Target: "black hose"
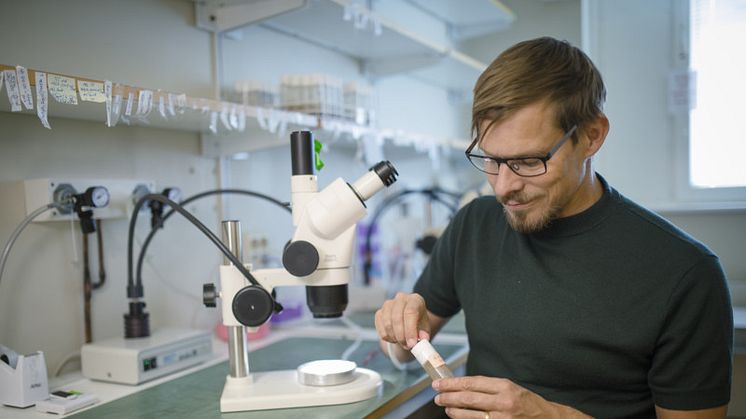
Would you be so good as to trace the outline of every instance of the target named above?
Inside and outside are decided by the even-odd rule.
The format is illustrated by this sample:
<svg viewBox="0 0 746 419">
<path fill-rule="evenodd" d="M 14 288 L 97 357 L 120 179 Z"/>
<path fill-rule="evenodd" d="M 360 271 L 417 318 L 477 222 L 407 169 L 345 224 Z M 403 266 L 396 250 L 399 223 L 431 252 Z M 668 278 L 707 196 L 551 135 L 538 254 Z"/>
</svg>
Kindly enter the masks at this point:
<svg viewBox="0 0 746 419">
<path fill-rule="evenodd" d="M 99 280 L 97 283 L 91 283 L 94 290 L 98 289 L 104 285 L 106 280 L 105 258 L 104 253 L 103 241 L 102 234 L 102 223 L 101 219 L 97 219 L 96 222 L 97 248 L 98 246 Z"/>
<path fill-rule="evenodd" d="M 246 195 L 264 199 L 281 207 L 291 213 L 290 204 L 283 202 L 264 194 L 247 190 L 235 189 L 217 189 L 196 194 L 181 201 L 180 205 L 184 206 L 196 200 L 209 196 L 219 194 L 235 194 Z M 146 252 L 155 234 L 162 228 L 164 223 L 175 211 L 171 209 L 162 217 L 157 225 L 153 227 L 144 241 L 141 247 L 137 262 L 136 279 L 137 289 L 142 290 L 142 270 Z M 132 287 L 133 283 L 128 280 L 128 286 Z M 129 280 L 133 279 L 130 276 Z"/>
<path fill-rule="evenodd" d="M 145 202 L 151 200 L 155 200 L 170 206 L 174 210 L 182 215 L 203 233 L 236 267 L 252 285 L 262 288 L 263 287 L 246 268 L 241 262 L 225 245 L 220 239 L 192 214 L 185 210 L 182 206 L 160 194 L 148 194 L 139 199 L 134 207 L 129 227 L 128 236 L 127 268 L 128 280 L 128 284 L 133 284 L 133 252 L 134 232 L 139 212 Z M 127 290 L 127 296 L 131 299 L 137 299 L 143 296 L 142 286 L 134 286 L 128 285 Z M 281 306 L 275 301 L 275 311 L 281 310 Z"/>
</svg>

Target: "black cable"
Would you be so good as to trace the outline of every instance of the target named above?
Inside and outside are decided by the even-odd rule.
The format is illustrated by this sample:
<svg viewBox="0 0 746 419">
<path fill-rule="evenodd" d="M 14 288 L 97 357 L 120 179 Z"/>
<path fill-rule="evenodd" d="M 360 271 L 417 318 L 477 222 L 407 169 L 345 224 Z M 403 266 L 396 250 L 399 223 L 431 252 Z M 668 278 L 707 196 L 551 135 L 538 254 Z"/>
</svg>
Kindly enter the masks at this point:
<svg viewBox="0 0 746 419">
<path fill-rule="evenodd" d="M 96 283 L 92 283 L 92 287 L 94 290 L 98 289 L 104 285 L 107 276 L 105 267 L 104 256 L 104 251 L 102 233 L 102 223 L 101 219 L 96 219 L 96 226 L 97 244 L 98 252 L 99 274 L 99 281 Z"/>
<path fill-rule="evenodd" d="M 450 209 L 452 214 L 457 211 L 457 206 L 443 199 L 440 195 L 444 195 L 456 199 L 461 196 L 455 193 L 443 190 L 439 188 L 426 188 L 428 189 L 403 190 L 386 198 L 376 209 L 372 216 L 367 228 L 363 250 L 365 256 L 365 260 L 363 266 L 364 282 L 365 286 L 370 284 L 370 270 L 372 267 L 371 238 L 378 219 L 389 206 L 393 203 L 405 196 L 413 194 L 422 194 L 428 196 L 430 199 L 441 203 Z"/>
<path fill-rule="evenodd" d="M 134 236 L 134 232 L 139 212 L 145 202 L 151 200 L 155 200 L 168 205 L 174 210 L 182 215 L 203 233 L 209 240 L 213 242 L 228 260 L 229 259 L 251 284 L 260 288 L 264 288 L 253 276 L 231 251 L 225 245 L 218 237 L 193 215 L 186 210 L 180 205 L 160 194 L 148 194 L 139 199 L 134 207 L 129 227 L 128 236 L 127 270 L 128 276 L 128 284 L 133 284 L 133 272 L 132 259 Z M 143 297 L 142 286 L 135 287 L 128 285 L 127 290 L 127 296 L 131 299 L 137 299 Z M 280 304 L 275 301 L 275 311 L 283 309 Z"/>
<path fill-rule="evenodd" d="M 265 194 L 246 190 L 236 189 L 217 189 L 196 194 L 181 201 L 180 205 L 184 206 L 196 200 L 209 196 L 219 194 L 239 194 L 251 196 L 263 199 L 282 207 L 289 212 L 291 212 L 289 203 L 282 202 Z M 157 225 L 152 228 L 141 247 L 137 262 L 136 279 L 137 288 L 142 290 L 142 269 L 146 252 L 155 234 L 162 228 L 164 223 L 175 211 L 171 209 L 162 217 Z M 134 286 L 131 282 L 127 286 Z"/>
<path fill-rule="evenodd" d="M 82 235 L 83 265 L 83 280 L 84 302 L 84 325 L 85 343 L 92 343 L 91 311 L 91 306 L 92 286 L 89 263 L 89 249 L 88 234 L 83 230 Z"/>
</svg>

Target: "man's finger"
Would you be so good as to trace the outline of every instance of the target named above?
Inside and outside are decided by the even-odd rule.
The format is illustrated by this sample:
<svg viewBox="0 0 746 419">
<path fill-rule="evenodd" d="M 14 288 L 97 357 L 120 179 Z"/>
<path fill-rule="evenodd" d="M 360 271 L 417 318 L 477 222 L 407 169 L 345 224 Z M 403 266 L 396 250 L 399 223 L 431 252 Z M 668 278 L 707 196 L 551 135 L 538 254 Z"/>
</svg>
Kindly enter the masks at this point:
<svg viewBox="0 0 746 419">
<path fill-rule="evenodd" d="M 401 293 L 397 293 L 393 301 L 391 313 L 392 321 L 393 335 L 397 343 L 398 343 L 403 347 L 407 347 L 405 334 L 404 319 L 404 312 L 406 301 L 405 294 Z"/>
<path fill-rule="evenodd" d="M 467 409 L 455 408 L 446 408 L 445 411 L 449 418 L 456 419 L 492 419 L 496 417 L 483 411 L 479 411 Z"/>
<path fill-rule="evenodd" d="M 405 307 L 403 312 L 404 328 L 404 335 L 408 349 L 411 349 L 417 342 L 419 331 L 418 329 L 421 322 L 420 316 L 420 312 L 415 302 L 410 299 Z"/>
<path fill-rule="evenodd" d="M 457 377 L 440 379 L 433 382 L 432 388 L 439 392 L 470 391 L 492 394 L 497 394 L 513 383 L 505 379 L 480 376 L 467 376 L 465 377 Z"/>
<path fill-rule="evenodd" d="M 435 398 L 435 403 L 440 406 L 446 407 L 461 408 L 482 411 L 486 411 L 491 409 L 494 407 L 495 395 L 485 393 L 460 391 L 458 392 L 446 392 L 438 394 Z"/>
</svg>

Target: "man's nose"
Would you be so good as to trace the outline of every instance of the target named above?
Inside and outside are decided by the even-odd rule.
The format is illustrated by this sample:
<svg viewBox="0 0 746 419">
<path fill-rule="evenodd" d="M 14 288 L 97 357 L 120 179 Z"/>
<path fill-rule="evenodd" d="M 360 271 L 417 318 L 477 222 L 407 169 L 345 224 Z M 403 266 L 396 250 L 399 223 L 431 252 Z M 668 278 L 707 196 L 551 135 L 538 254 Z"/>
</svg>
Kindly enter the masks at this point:
<svg viewBox="0 0 746 419">
<path fill-rule="evenodd" d="M 488 180 L 492 187 L 497 197 L 503 197 L 522 189 L 524 184 L 522 177 L 516 174 L 504 164 L 502 164 L 499 169 L 499 175 L 488 175 Z"/>
</svg>

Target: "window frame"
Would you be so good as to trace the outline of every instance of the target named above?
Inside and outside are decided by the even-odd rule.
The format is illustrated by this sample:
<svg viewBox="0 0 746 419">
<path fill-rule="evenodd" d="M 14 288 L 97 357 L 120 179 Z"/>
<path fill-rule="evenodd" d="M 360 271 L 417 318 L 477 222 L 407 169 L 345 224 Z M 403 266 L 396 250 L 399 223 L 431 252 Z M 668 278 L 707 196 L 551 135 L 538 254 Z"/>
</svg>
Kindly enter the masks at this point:
<svg viewBox="0 0 746 419">
<path fill-rule="evenodd" d="M 715 208 L 732 206 L 733 201 L 741 203 L 746 207 L 746 186 L 740 187 L 720 187 L 704 188 L 692 186 L 690 169 L 691 159 L 690 112 L 674 114 L 674 142 L 675 146 L 674 155 L 675 184 L 674 195 L 676 201 L 682 203 L 686 202 L 709 203 Z M 673 52 L 673 68 L 684 69 L 690 69 L 690 56 L 691 48 L 690 30 L 691 24 L 690 7 L 692 0 L 673 2 L 675 21 L 673 32 L 674 47 Z"/>
</svg>

